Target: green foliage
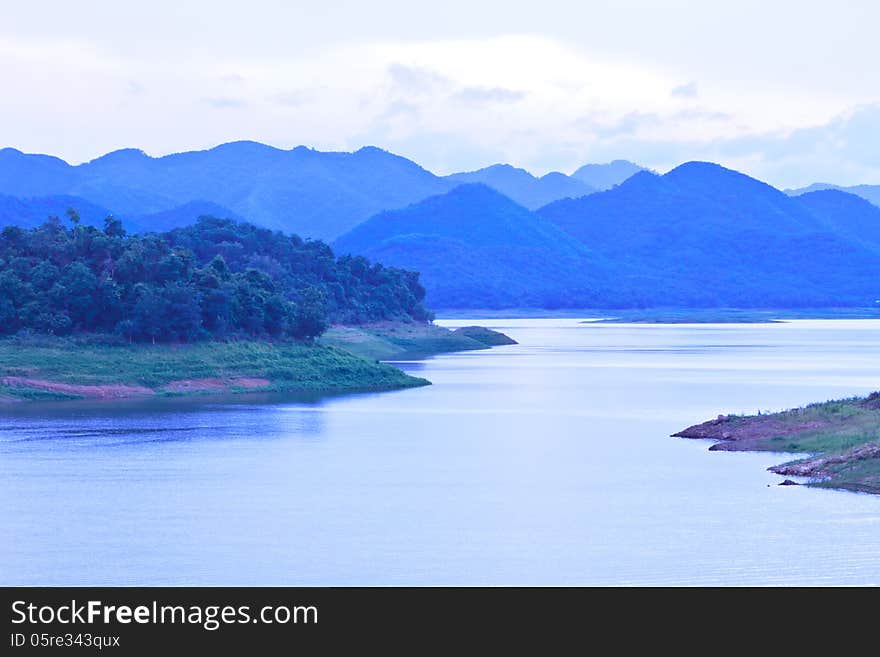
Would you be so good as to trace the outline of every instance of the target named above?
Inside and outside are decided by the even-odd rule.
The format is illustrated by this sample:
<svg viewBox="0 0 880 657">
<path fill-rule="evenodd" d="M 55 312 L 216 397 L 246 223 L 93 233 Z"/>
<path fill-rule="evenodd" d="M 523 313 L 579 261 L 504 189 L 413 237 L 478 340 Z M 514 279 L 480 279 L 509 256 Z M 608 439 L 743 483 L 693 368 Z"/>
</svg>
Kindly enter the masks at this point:
<svg viewBox="0 0 880 657">
<path fill-rule="evenodd" d="M 326 244 L 226 220 L 202 218 L 197 224 L 166 233 L 128 236 L 119 221 L 108 216 L 103 231 L 76 221 L 76 211 L 69 212 L 71 227 L 64 227 L 56 217 L 34 230 L 8 226 L 0 234 L 0 335 L 26 330 L 57 335 L 73 333 L 114 333 L 130 341 L 190 342 L 205 338 L 262 337 L 313 339 L 335 322 L 359 323 L 383 320 L 424 321 L 431 317 L 423 305 L 424 291 L 415 272 L 383 267 L 358 257 L 337 258 Z"/>
</svg>

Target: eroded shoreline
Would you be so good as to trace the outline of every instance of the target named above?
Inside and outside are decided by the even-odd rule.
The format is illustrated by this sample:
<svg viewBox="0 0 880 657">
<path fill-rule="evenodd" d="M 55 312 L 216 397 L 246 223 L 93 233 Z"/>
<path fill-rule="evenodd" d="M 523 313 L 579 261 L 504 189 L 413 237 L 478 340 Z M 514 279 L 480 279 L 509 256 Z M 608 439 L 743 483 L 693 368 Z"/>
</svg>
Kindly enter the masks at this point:
<svg viewBox="0 0 880 657">
<path fill-rule="evenodd" d="M 717 441 L 709 449 L 715 451 L 762 451 L 804 454 L 804 458 L 773 466 L 769 470 L 779 475 L 803 477 L 810 479 L 808 485 L 870 493 L 880 495 L 880 393 L 875 392 L 867 397 L 838 400 L 814 404 L 777 413 L 748 416 L 728 415 L 691 426 L 672 435 L 678 437 Z"/>
</svg>

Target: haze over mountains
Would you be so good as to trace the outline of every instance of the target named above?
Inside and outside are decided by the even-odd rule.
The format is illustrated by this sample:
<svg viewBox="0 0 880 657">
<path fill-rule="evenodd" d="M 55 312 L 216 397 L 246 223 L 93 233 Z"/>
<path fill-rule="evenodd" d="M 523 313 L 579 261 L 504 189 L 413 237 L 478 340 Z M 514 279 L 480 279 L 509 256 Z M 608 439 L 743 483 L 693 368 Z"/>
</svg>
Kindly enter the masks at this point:
<svg viewBox="0 0 880 657">
<path fill-rule="evenodd" d="M 26 155 L 12 149 L 0 149 L 0 224 L 37 225 L 50 215 L 64 216 L 67 207 L 75 207 L 86 224 L 101 225 L 109 212 L 122 219 L 129 231 L 162 231 L 193 223 L 200 214 L 239 219 L 288 233 L 331 241 L 337 253 L 363 255 L 383 264 L 421 271 L 429 305 L 435 308 L 547 308 L 667 306 L 716 307 L 764 307 L 873 306 L 880 297 L 880 209 L 864 198 L 874 187 L 854 187 L 861 195 L 823 185 L 805 193 L 783 192 L 743 174 L 706 162 L 688 162 L 661 176 L 625 161 L 584 166 L 569 176 L 556 172 L 540 177 L 506 164 L 440 177 L 404 158 L 370 146 L 351 153 L 325 153 L 301 147 L 286 151 L 251 142 L 236 142 L 208 150 L 153 158 L 134 150 L 117 151 L 77 167 L 46 155 Z"/>
<path fill-rule="evenodd" d="M 606 164 L 587 164 L 581 167 L 571 174 L 571 178 L 578 180 L 595 189 L 601 191 L 607 190 L 621 183 L 645 168 L 625 160 L 615 160 Z"/>
<path fill-rule="evenodd" d="M 186 217 L 186 211 L 198 208 L 189 204 L 213 204 L 214 211 L 228 217 L 241 216 L 259 225 L 307 237 L 333 239 L 378 212 L 402 207 L 450 190 L 462 182 L 484 182 L 533 209 L 559 198 L 587 194 L 596 190 L 585 182 L 557 172 L 540 178 L 506 165 L 498 165 L 476 172 L 440 177 L 407 159 L 371 146 L 352 152 L 322 152 L 300 146 L 288 151 L 253 142 L 233 142 L 204 151 L 187 152 L 153 158 L 134 148 L 116 151 L 75 167 L 53 156 L 25 154 L 10 148 L 0 150 L 0 194 L 15 197 L 32 208 L 24 214 L 40 212 L 42 207 L 54 208 L 62 196 L 90 209 L 81 214 L 90 220 L 93 213 L 107 211 L 124 220 L 132 230 L 159 230 L 170 227 L 175 216 L 183 223 L 191 223 L 199 216 Z M 162 212 L 163 226 L 153 226 L 149 220 Z M 0 222 L 12 221 L 8 214 L 0 214 Z"/>
<path fill-rule="evenodd" d="M 458 183 L 482 183 L 505 195 L 526 208 L 537 209 L 553 201 L 567 197 L 574 198 L 597 192 L 597 188 L 589 185 L 577 179 L 558 172 L 553 172 L 539 178 L 522 169 L 505 164 L 497 164 L 480 170 L 449 175 L 446 179 Z"/>
<path fill-rule="evenodd" d="M 816 183 L 799 189 L 788 189 L 784 191 L 791 196 L 797 196 L 816 191 L 822 191 L 831 189 L 849 193 L 863 198 L 877 206 L 880 206 L 880 185 L 870 185 L 840 186 L 827 183 Z"/>
</svg>

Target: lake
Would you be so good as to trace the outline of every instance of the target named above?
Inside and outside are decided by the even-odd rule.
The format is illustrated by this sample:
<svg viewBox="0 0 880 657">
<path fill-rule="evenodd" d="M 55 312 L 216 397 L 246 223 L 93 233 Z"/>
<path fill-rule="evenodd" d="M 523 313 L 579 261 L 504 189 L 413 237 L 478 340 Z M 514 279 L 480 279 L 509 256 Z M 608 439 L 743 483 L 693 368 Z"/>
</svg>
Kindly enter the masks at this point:
<svg viewBox="0 0 880 657">
<path fill-rule="evenodd" d="M 435 385 L 402 391 L 319 398 L 210 398 L 140 402 L 70 402 L 5 408 L 0 416 L 0 585 L 577 585 L 880 584 L 880 496 L 784 486 L 766 467 L 793 458 L 787 455 L 708 452 L 709 443 L 668 437 L 673 432 L 721 413 L 775 410 L 833 398 L 865 394 L 880 387 L 880 320 L 802 320 L 777 324 L 681 325 L 583 323 L 576 319 L 441 321 L 450 327 L 477 323 L 504 331 L 521 344 L 400 364 L 408 372 L 430 379 Z"/>
</svg>

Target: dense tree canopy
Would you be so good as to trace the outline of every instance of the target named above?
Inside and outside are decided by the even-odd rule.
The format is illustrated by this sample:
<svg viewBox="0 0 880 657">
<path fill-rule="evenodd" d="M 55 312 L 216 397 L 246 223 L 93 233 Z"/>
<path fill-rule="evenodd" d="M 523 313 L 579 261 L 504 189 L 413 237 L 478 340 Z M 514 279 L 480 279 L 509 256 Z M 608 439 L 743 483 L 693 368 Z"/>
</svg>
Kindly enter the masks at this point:
<svg viewBox="0 0 880 657">
<path fill-rule="evenodd" d="M 335 257 L 328 245 L 234 221 L 203 217 L 196 224 L 166 233 L 128 236 L 119 221 L 108 216 L 103 230 L 81 224 L 75 211 L 70 213 L 70 228 L 55 217 L 33 230 L 9 226 L 0 231 L 0 333 L 12 333 L 24 329 L 61 335 L 73 332 L 115 332 L 132 340 L 177 341 L 244 336 L 269 336 L 308 339 L 319 335 L 331 323 L 361 323 L 383 320 L 427 320 L 431 316 L 422 303 L 425 293 L 415 272 L 376 265 L 361 257 Z"/>
</svg>

